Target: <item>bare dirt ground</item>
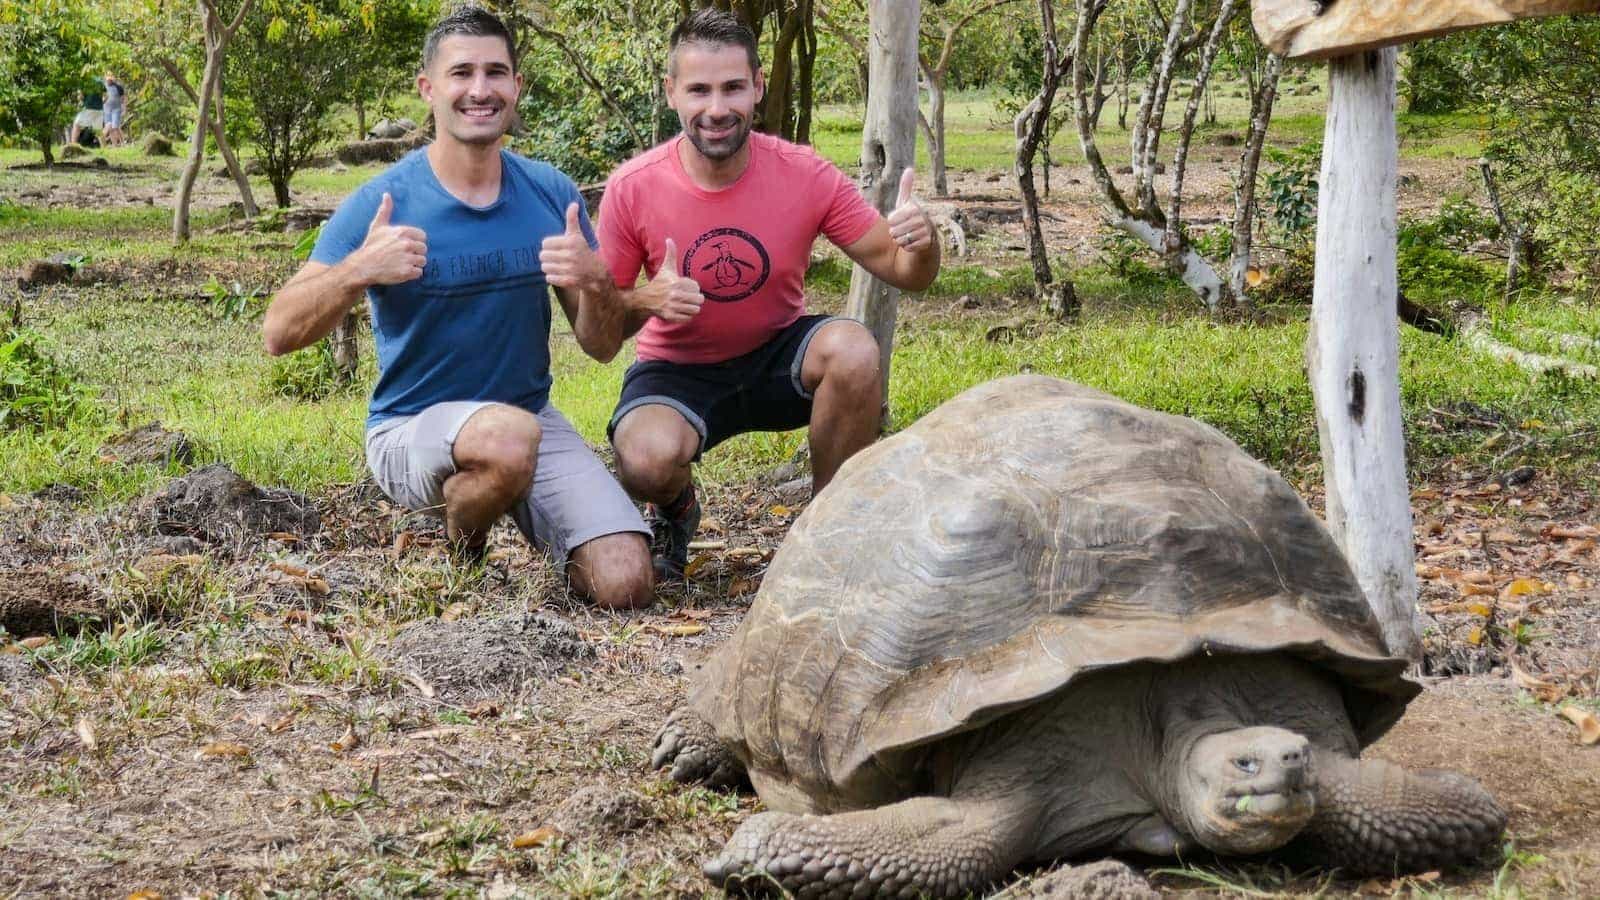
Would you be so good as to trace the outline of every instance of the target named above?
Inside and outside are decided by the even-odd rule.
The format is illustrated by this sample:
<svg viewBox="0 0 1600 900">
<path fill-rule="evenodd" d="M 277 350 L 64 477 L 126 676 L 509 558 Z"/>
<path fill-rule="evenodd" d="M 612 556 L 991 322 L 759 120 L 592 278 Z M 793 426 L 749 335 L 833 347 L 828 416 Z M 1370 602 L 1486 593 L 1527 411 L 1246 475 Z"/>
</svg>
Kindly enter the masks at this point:
<svg viewBox="0 0 1600 900">
<path fill-rule="evenodd" d="M 445 559 L 436 522 L 391 507 L 364 484 L 309 498 L 320 523 L 245 533 L 187 523 L 151 498 L 98 512 L 69 489 L 0 498 L 0 610 L 15 641 L 0 651 L 0 896 L 363 895 L 697 896 L 711 892 L 697 868 L 758 805 L 754 796 L 675 786 L 647 766 L 656 726 L 682 697 L 685 675 L 737 626 L 780 539 L 807 499 L 770 480 L 712 489 L 689 587 L 666 591 L 656 609 L 633 615 L 602 614 L 570 599 L 552 570 L 507 529 L 497 532 L 487 571 L 466 574 Z M 1513 854 L 1469 872 L 1361 882 L 1292 875 L 1268 864 L 1211 868 L 1232 890 L 1177 873 L 1153 876 L 1164 894 L 1252 891 L 1268 895 L 1600 897 L 1600 746 L 1581 745 L 1576 719 L 1600 710 L 1600 551 L 1596 497 L 1536 472 L 1504 477 L 1440 472 L 1414 490 L 1423 607 L 1429 615 L 1427 690 L 1372 754 L 1415 766 L 1448 766 L 1482 778 L 1510 812 Z M 1093 198 L 1069 168 L 1058 172 L 1046 226 L 1052 242 L 1088 255 L 1095 242 Z M 1226 216 L 1232 198 L 1223 166 L 1202 159 L 1191 193 L 1197 216 Z M 1008 185 L 964 172 L 953 179 L 960 206 L 1016 208 Z M 1423 162 L 1403 206 L 1463 177 L 1464 163 Z M 1011 253 L 1018 234 L 1003 223 L 984 252 Z M 142 267 L 125 273 L 130 281 L 165 277 Z"/>
</svg>

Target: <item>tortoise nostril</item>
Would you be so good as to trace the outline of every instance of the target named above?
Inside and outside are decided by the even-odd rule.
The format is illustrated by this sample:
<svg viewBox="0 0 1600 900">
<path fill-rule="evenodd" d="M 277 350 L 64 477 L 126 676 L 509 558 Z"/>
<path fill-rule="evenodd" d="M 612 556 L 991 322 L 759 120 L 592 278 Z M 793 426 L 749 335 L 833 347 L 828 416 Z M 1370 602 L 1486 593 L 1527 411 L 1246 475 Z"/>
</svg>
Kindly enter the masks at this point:
<svg viewBox="0 0 1600 900">
<path fill-rule="evenodd" d="M 1305 760 L 1305 755 L 1303 751 L 1299 750 L 1290 750 L 1283 753 L 1281 759 L 1282 763 L 1287 766 L 1300 766 L 1304 764 Z"/>
</svg>

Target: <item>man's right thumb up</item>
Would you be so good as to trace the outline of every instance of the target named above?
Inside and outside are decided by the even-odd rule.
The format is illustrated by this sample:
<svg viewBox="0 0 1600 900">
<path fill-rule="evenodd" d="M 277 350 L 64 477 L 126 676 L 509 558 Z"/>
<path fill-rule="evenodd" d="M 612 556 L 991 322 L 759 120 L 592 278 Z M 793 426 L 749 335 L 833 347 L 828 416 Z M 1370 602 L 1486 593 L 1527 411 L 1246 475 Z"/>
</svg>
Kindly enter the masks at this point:
<svg viewBox="0 0 1600 900">
<path fill-rule="evenodd" d="M 677 277 L 679 265 L 677 248 L 674 240 L 670 237 L 665 240 L 664 254 L 658 274 L 662 272 L 668 273 L 672 277 Z"/>
<path fill-rule="evenodd" d="M 390 193 L 384 192 L 376 213 L 369 226 L 369 233 L 376 229 L 390 224 L 393 208 L 393 202 Z"/>
</svg>

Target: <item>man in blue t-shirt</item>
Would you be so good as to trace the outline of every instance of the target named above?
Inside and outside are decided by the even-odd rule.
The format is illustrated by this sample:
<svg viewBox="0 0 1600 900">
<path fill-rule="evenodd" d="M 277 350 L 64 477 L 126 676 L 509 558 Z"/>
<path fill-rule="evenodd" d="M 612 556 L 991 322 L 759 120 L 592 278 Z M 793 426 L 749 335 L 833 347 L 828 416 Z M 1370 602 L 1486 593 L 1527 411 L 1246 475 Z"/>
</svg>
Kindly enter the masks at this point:
<svg viewBox="0 0 1600 900">
<path fill-rule="evenodd" d="M 546 285 L 554 288 L 580 347 L 603 361 L 616 353 L 623 325 L 622 307 L 574 183 L 552 167 L 499 149 L 521 89 L 512 37 L 500 20 L 478 7 L 464 7 L 442 18 L 427 35 L 417 85 L 433 112 L 438 137 L 355 191 L 326 223 L 308 263 L 275 296 L 262 327 L 268 351 L 275 355 L 306 347 L 328 334 L 364 296 L 369 300 L 381 374 L 370 401 L 366 441 L 367 462 L 379 485 L 399 504 L 442 514 L 453 550 L 469 559 L 481 556 L 491 525 L 508 513 L 527 538 L 564 564 L 574 588 L 603 606 L 629 608 L 649 605 L 653 592 L 647 528 L 626 494 L 548 398 L 550 305 Z"/>
</svg>

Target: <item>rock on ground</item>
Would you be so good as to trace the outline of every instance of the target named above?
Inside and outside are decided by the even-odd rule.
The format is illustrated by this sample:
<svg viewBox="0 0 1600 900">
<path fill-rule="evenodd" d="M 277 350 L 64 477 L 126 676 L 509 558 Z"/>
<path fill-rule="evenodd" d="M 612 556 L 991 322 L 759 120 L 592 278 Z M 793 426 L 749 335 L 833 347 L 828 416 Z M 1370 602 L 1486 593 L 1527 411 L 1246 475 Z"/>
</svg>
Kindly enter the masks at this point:
<svg viewBox="0 0 1600 900">
<path fill-rule="evenodd" d="M 1083 865 L 1063 865 L 1015 884 L 996 896 L 997 900 L 1110 900 L 1159 900 L 1160 894 L 1151 887 L 1143 876 L 1126 864 L 1115 860 L 1103 860 Z"/>
<path fill-rule="evenodd" d="M 576 839 L 607 838 L 635 831 L 650 822 L 651 816 L 644 798 L 631 791 L 614 789 L 600 785 L 592 785 L 577 791 L 563 803 L 552 816 L 550 824 L 563 834 Z"/>
<path fill-rule="evenodd" d="M 548 680 L 574 663 L 595 660 L 597 653 L 572 624 L 550 614 L 537 614 L 451 621 L 429 619 L 407 625 L 379 655 L 398 671 L 417 674 L 443 697 L 459 698 L 484 694 L 516 692 L 532 679 Z"/>
<path fill-rule="evenodd" d="M 147 156 L 176 156 L 171 140 L 161 134 L 151 133 L 146 135 L 141 144 L 143 153 Z"/>
<path fill-rule="evenodd" d="M 280 532 L 304 535 L 320 531 L 320 517 L 305 497 L 284 489 L 263 489 L 236 474 L 226 465 L 215 463 L 173 480 L 158 494 L 144 502 L 144 508 L 158 534 L 191 536 L 212 543 L 224 543 Z"/>
<path fill-rule="evenodd" d="M 188 466 L 193 460 L 193 446 L 188 437 L 180 433 L 164 429 L 158 421 L 114 436 L 101 447 L 101 455 L 127 465 L 148 464 Z"/>
</svg>

